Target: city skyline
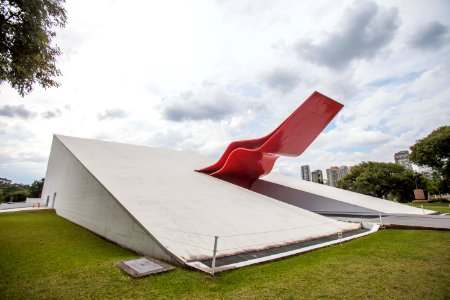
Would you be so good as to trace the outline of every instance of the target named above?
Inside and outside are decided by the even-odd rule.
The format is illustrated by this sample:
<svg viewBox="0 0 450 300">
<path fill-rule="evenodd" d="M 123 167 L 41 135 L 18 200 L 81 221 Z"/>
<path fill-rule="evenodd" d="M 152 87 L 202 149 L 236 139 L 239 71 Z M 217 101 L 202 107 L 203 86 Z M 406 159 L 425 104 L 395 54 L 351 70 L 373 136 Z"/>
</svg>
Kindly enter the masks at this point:
<svg viewBox="0 0 450 300">
<path fill-rule="evenodd" d="M 425 166 L 418 166 L 412 163 L 409 159 L 409 150 L 401 150 L 393 154 L 394 160 L 389 162 L 401 165 L 408 169 L 421 174 L 431 179 L 432 168 Z M 352 167 L 359 164 L 358 162 L 357 164 L 348 166 L 344 165 L 337 166 L 332 164 L 324 171 L 327 176 L 326 181 L 322 174 L 323 183 L 329 185 L 330 183 L 329 176 L 332 178 L 333 186 L 342 178 L 351 171 Z M 302 165 L 301 170 L 302 180 L 306 180 L 303 175 L 304 174 L 303 170 L 306 166 L 309 172 L 310 169 L 310 165 Z M 323 172 L 320 168 L 310 173 L 311 180 L 309 181 L 318 182 L 311 179 L 314 177 L 312 173 L 319 171 L 321 175 Z M 333 180 L 333 176 L 335 177 Z"/>
</svg>

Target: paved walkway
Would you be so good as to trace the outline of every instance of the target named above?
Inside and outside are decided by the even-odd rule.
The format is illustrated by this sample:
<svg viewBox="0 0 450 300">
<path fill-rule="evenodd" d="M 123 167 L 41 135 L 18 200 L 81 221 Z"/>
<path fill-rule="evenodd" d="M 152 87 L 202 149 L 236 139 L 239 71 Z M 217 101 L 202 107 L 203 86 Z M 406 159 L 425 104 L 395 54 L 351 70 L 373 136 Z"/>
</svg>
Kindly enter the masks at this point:
<svg viewBox="0 0 450 300">
<path fill-rule="evenodd" d="M 381 218 L 382 225 L 387 227 L 396 228 L 410 228 L 431 229 L 446 230 L 450 230 L 450 216 L 434 215 L 388 215 Z M 364 222 L 380 224 L 380 218 L 360 218 L 348 216 L 336 216 L 335 219 L 346 221 Z"/>
<path fill-rule="evenodd" d="M 42 206 L 38 208 L 38 207 L 33 208 L 33 206 L 27 205 L 9 204 L 1 204 L 0 207 L 0 214 L 3 213 L 18 211 L 30 210 L 34 210 L 51 209 L 50 207 Z"/>
</svg>

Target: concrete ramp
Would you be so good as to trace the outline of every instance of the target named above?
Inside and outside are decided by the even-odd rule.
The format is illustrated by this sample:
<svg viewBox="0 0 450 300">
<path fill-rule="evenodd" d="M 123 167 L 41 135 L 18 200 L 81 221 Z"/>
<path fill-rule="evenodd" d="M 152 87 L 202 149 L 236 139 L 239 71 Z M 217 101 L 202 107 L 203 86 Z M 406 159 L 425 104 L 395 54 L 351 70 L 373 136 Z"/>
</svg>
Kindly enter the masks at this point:
<svg viewBox="0 0 450 300">
<path fill-rule="evenodd" d="M 277 174 L 269 174 L 253 184 L 251 189 L 256 192 L 295 206 L 317 213 L 325 215 L 352 215 L 365 216 L 378 215 L 379 212 L 383 214 L 403 214 L 416 215 L 431 214 L 436 213 L 433 211 L 420 209 L 403 204 L 391 201 L 365 195 L 325 185 L 302 180 Z"/>
</svg>

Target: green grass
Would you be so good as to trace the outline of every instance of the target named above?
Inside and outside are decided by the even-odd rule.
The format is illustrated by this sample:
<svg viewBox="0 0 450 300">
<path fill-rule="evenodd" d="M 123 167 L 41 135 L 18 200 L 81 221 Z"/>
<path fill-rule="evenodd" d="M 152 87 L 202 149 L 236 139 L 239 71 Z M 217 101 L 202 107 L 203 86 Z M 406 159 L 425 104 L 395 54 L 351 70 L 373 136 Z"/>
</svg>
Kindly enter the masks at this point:
<svg viewBox="0 0 450 300">
<path fill-rule="evenodd" d="M 117 246 L 58 216 L 52 211 L 0 213 L 0 299 L 153 299 L 157 298 L 180 299 L 301 299 L 326 298 L 357 299 L 361 298 L 382 299 L 450 299 L 450 231 L 385 230 L 341 245 L 333 246 L 283 260 L 221 273 L 214 278 L 203 273 L 179 268 L 169 273 L 138 279 L 133 279 L 124 274 L 114 263 L 118 261 L 137 257 L 134 253 Z"/>
<path fill-rule="evenodd" d="M 449 205 L 450 203 L 446 202 L 439 203 L 437 202 L 435 203 L 407 203 L 408 205 L 416 207 L 421 208 L 421 205 L 423 205 L 424 209 L 434 210 L 435 211 L 443 213 L 450 213 L 450 209 Z"/>
</svg>

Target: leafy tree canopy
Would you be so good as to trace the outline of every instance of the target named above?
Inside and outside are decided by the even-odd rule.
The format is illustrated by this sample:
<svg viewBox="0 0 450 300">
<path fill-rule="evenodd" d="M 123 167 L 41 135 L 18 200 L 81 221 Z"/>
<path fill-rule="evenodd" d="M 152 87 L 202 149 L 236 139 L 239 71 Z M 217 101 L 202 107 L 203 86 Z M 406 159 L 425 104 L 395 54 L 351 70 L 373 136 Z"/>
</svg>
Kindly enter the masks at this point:
<svg viewBox="0 0 450 300">
<path fill-rule="evenodd" d="M 14 183 L 10 180 L 6 178 L 0 178 L 0 203 L 10 201 L 16 202 L 25 201 L 27 197 L 40 198 L 44 181 L 44 177 L 40 180 L 36 180 L 30 185 L 22 184 L 18 183 Z"/>
<path fill-rule="evenodd" d="M 429 166 L 439 173 L 442 177 L 443 181 L 443 187 L 444 191 L 449 191 L 450 164 L 449 162 L 450 156 L 450 126 L 443 126 L 438 128 L 424 138 L 417 141 L 411 148 L 410 160 L 416 164 L 422 166 Z"/>
<path fill-rule="evenodd" d="M 11 184 L 11 180 L 10 180 L 6 178 L 0 178 L 0 187 L 4 187 L 9 185 Z"/>
<path fill-rule="evenodd" d="M 363 162 L 358 165 L 354 166 L 348 174 L 337 183 L 338 187 L 356 192 L 381 198 L 395 198 L 400 201 L 410 201 L 413 197 L 413 191 L 416 186 L 421 187 L 425 185 L 426 180 L 419 176 L 420 177 L 415 176 L 413 172 L 400 165 L 392 163 L 374 162 Z"/>
<path fill-rule="evenodd" d="M 45 88 L 59 85 L 53 78 L 60 75 L 60 71 L 55 67 L 56 58 L 60 53 L 60 49 L 56 46 L 51 45 L 52 38 L 56 35 L 53 27 L 64 27 L 66 23 L 66 12 L 62 5 L 66 0 L 0 0 L 0 84 L 7 82 L 23 96 L 32 91 L 34 82 Z"/>
<path fill-rule="evenodd" d="M 35 198 L 40 198 L 41 196 L 42 191 L 44 183 L 44 178 L 40 179 L 42 180 L 36 180 L 29 186 L 30 196 L 30 197 Z"/>
<path fill-rule="evenodd" d="M 0 202 L 12 201 L 16 202 L 21 201 L 25 201 L 26 199 L 30 194 L 28 185 L 21 184 L 17 183 L 12 183 L 12 181 L 5 178 L 0 178 Z"/>
</svg>

